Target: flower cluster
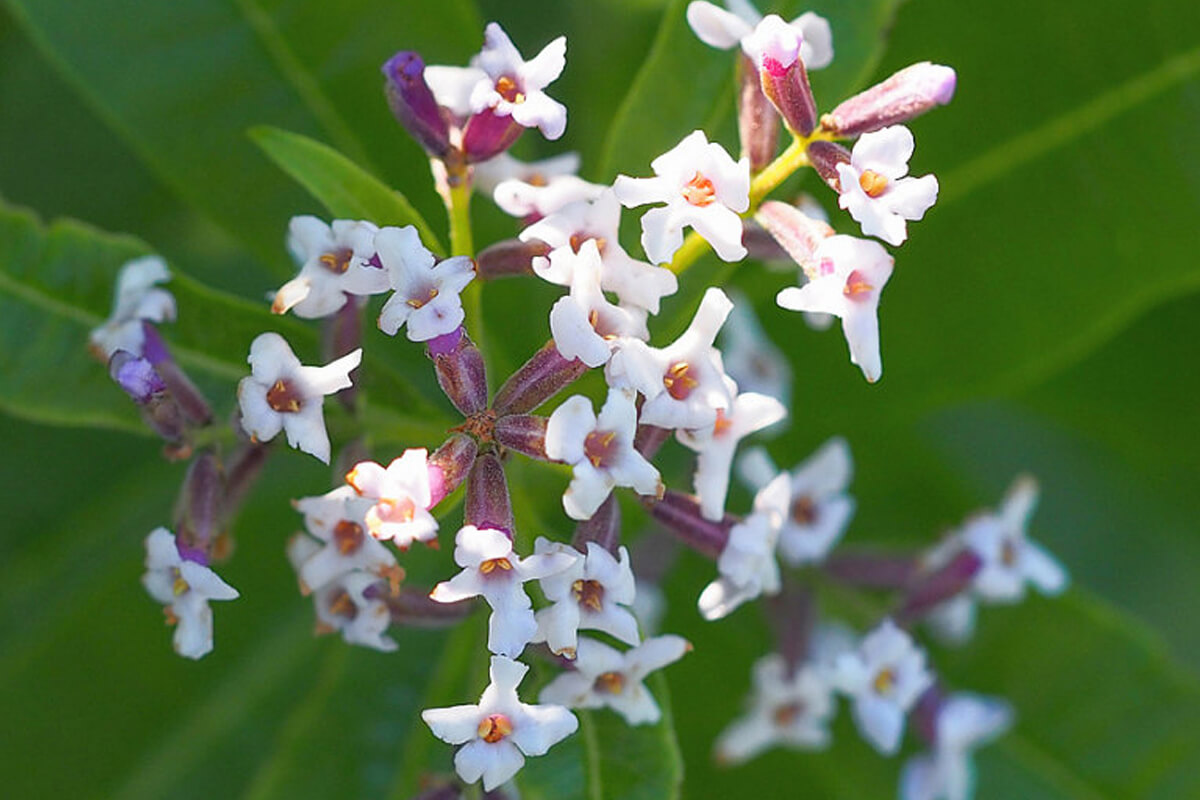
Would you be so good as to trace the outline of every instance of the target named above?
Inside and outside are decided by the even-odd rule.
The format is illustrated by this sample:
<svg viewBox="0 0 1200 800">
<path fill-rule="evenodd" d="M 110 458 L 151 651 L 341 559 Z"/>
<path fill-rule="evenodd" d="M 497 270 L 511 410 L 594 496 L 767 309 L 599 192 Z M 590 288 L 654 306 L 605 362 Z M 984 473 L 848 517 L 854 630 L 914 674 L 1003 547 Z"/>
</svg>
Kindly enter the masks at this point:
<svg viewBox="0 0 1200 800">
<path fill-rule="evenodd" d="M 904 767 L 900 793 L 906 798 L 965 797 L 970 785 L 969 752 L 1007 727 L 1013 714 L 1003 702 L 948 691 L 912 632 L 919 625 L 958 643 L 970 637 L 978 603 L 1015 603 L 1028 581 L 1045 594 L 1063 590 L 1067 575 L 1025 532 L 1037 487 L 1021 478 L 1000 510 L 976 515 L 929 552 L 884 555 L 840 546 L 855 513 L 850 445 L 835 437 L 793 468 L 781 470 L 762 446 L 737 455 L 743 440 L 775 436 L 790 414 L 792 370 L 742 294 L 706 286 L 684 331 L 672 340 L 652 337 L 673 326 L 656 320 L 692 264 L 710 250 L 723 261 L 788 261 L 804 283 L 778 292 L 780 307 L 840 318 L 852 360 L 872 383 L 882 375 L 877 307 L 895 262 L 883 243 L 835 231 L 811 197 L 793 204 L 767 198 L 790 174 L 810 166 L 866 235 L 898 247 L 937 199 L 937 178 L 907 176 L 915 142 L 904 122 L 952 98 L 956 76 L 949 67 L 918 63 L 821 114 L 807 76 L 834 58 L 831 24 L 811 11 L 789 22 L 738 1 L 729 9 L 692 1 L 686 18 L 701 41 L 723 50 L 738 47 L 740 156 L 696 129 L 646 166 L 651 177 L 618 176 L 608 185 L 582 180 L 574 153 L 527 165 L 507 152 L 528 127 L 555 141 L 566 131 L 567 108 L 544 92 L 566 65 L 566 39 L 556 38 L 528 62 L 497 23 L 487 25 L 482 49 L 464 66 L 428 66 L 414 50 L 397 53 L 383 65 L 386 98 L 398 121 L 427 152 L 450 222 L 452 253 L 446 258 L 420 225 L 379 227 L 374 221 L 294 217 L 286 239 L 299 271 L 273 294 L 271 311 L 322 321 L 323 366 L 305 366 L 281 334 L 266 331 L 248 343 L 250 372 L 237 386 L 237 411 L 227 436 L 213 429 L 210 407 L 171 357 L 156 327 L 177 314 L 165 264 L 151 256 L 122 269 L 112 318 L 93 333 L 90 344 L 176 459 L 192 457 L 172 533 L 160 527 L 147 538 L 145 588 L 166 610 L 180 654 L 197 659 L 213 649 L 210 602 L 238 595 L 208 567 L 230 554 L 229 526 L 280 431 L 290 446 L 336 467 L 337 486 L 293 503 L 305 526 L 285 546 L 303 595 L 313 596 L 318 632 L 339 632 L 346 642 L 384 651 L 399 649 L 391 626 L 469 624 L 486 606 L 489 682 L 476 704 L 426 709 L 421 716 L 435 736 L 454 746 L 457 777 L 491 792 L 578 728 L 574 710 L 608 708 L 633 725 L 656 724 L 663 714 L 644 680 L 693 648 L 677 634 L 645 635 L 655 624 L 635 610 L 660 595 L 655 583 L 669 565 L 649 547 L 636 575 L 623 513 L 648 521 L 642 542 L 667 534 L 715 562 L 715 575 L 696 600 L 698 615 L 715 622 L 760 599 L 778 629 L 777 651 L 757 661 L 748 711 L 717 738 L 716 757 L 732 764 L 773 746 L 824 749 L 842 695 L 862 736 L 884 755 L 895 755 L 911 726 L 931 748 Z M 422 346 L 445 397 L 462 418 L 441 441 L 414 442 L 392 459 L 373 460 L 375 424 L 359 398 L 363 374 L 373 374 L 362 322 L 372 315 L 388 337 L 400 332 Z M 488 341 L 475 324 L 480 282 L 535 278 L 562 289 L 550 309 L 522 309 L 521 326 L 545 319 L 547 342 L 504 380 L 489 382 Z M 508 484 L 518 457 L 543 465 L 574 531 L 569 537 L 518 528 Z M 817 613 L 822 585 L 895 595 L 861 637 Z M 519 221 L 511 237 L 474 252 L 466 204 L 477 190 Z M 415 586 L 402 565 L 411 547 L 448 544 L 453 532 L 453 564 L 428 585 Z M 666 474 L 659 452 L 673 440 L 695 456 L 691 477 Z M 645 207 L 638 250 L 621 243 L 622 210 Z M 536 705 L 521 702 L 517 689 L 532 668 L 542 685 Z M 444 530 L 450 496 L 462 496 L 463 523 Z M 738 512 L 733 473 L 755 492 L 750 506 Z M 594 397 L 577 381 L 592 370 L 602 390 Z M 326 395 L 337 400 L 327 426 Z"/>
</svg>

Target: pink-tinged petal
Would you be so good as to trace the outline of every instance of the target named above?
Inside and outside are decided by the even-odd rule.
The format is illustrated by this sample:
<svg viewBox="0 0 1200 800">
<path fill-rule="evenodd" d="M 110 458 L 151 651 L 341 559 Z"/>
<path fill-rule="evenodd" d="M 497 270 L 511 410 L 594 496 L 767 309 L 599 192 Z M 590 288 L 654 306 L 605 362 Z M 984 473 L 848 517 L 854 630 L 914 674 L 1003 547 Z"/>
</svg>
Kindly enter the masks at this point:
<svg viewBox="0 0 1200 800">
<path fill-rule="evenodd" d="M 515 726 L 510 738 L 527 756 L 539 756 L 544 754 L 554 745 L 573 733 L 578 729 L 578 720 L 569 710 L 557 705 L 527 705 L 522 709 L 524 718 L 519 726 Z"/>
<path fill-rule="evenodd" d="M 742 38 L 750 34 L 753 28 L 752 24 L 713 4 L 702 0 L 695 0 L 687 5 L 686 16 L 687 22 L 699 39 L 710 46 L 722 49 L 729 49 L 739 44 Z"/>
<path fill-rule="evenodd" d="M 800 56 L 802 37 L 800 29 L 783 21 L 778 15 L 770 14 L 763 18 L 749 35 L 743 38 L 741 42 L 742 49 L 751 59 L 760 70 L 764 69 L 765 60 L 769 59 L 783 69 L 790 67 Z"/>
<path fill-rule="evenodd" d="M 905 178 L 893 182 L 889 190 L 884 196 L 887 206 L 896 213 L 909 220 L 921 220 L 926 211 L 936 203 L 939 187 L 936 177 L 931 174 L 917 178 Z"/>
<path fill-rule="evenodd" d="M 420 715 L 436 737 L 451 745 L 463 744 L 476 738 L 481 713 L 477 705 L 466 704 L 442 708 L 426 709 Z"/>
<path fill-rule="evenodd" d="M 441 582 L 436 585 L 430 595 L 432 600 L 443 603 L 452 603 L 478 596 L 482 593 L 481 581 L 477 573 L 472 570 L 464 570 L 451 578 L 450 580 Z"/>
<path fill-rule="evenodd" d="M 565 67 L 566 61 L 565 56 L 567 44 L 566 36 L 560 36 L 549 43 L 532 59 L 524 64 L 521 71 L 521 76 L 524 80 L 524 85 L 527 90 L 538 90 L 543 89 L 558 78 Z"/>
<path fill-rule="evenodd" d="M 895 125 L 862 135 L 856 143 L 852 151 L 851 163 L 858 172 L 870 169 L 892 180 L 898 179 L 907 174 L 909 161 L 915 148 L 915 142 L 911 131 L 903 125 Z"/>
<path fill-rule="evenodd" d="M 588 434 L 595 430 L 597 420 L 592 408 L 591 401 L 580 395 L 573 395 L 561 404 L 552 414 L 547 424 L 546 437 L 546 452 L 551 458 L 571 464 L 585 460 L 584 444 Z"/>
<path fill-rule="evenodd" d="M 485 71 L 494 79 L 509 73 L 513 78 L 524 62 L 520 53 L 502 27 L 497 22 L 489 22 L 485 28 L 485 38 L 483 48 L 474 61 L 476 65 Z"/>
</svg>

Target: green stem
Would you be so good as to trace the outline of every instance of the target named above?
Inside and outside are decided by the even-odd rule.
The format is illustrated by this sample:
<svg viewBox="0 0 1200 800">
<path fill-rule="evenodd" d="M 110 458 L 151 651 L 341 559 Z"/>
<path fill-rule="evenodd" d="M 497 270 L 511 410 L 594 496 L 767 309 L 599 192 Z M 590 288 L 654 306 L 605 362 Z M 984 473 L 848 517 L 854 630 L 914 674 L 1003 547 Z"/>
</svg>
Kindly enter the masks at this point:
<svg viewBox="0 0 1200 800">
<path fill-rule="evenodd" d="M 450 252 L 452 256 L 463 256 L 474 257 L 474 251 L 470 215 L 471 183 L 467 173 L 452 177 L 443 195 L 446 205 L 449 222 Z M 468 285 L 461 295 L 465 313 L 467 330 L 475 341 L 481 341 L 484 336 L 484 330 L 482 296 L 482 282 L 476 279 Z"/>
</svg>

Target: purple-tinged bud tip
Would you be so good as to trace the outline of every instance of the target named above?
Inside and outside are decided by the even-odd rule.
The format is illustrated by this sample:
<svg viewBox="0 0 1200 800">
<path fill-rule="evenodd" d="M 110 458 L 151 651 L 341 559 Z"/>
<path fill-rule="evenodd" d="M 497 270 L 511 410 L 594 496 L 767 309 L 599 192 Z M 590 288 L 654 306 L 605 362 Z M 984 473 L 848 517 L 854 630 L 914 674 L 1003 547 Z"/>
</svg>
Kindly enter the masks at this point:
<svg viewBox="0 0 1200 800">
<path fill-rule="evenodd" d="M 476 459 L 478 448 L 476 440 L 470 436 L 460 433 L 453 433 L 428 459 L 428 466 L 431 488 L 431 508 L 455 490 L 466 478 Z"/>
<path fill-rule="evenodd" d="M 510 498 L 503 468 L 499 458 L 493 453 L 482 453 L 476 459 L 467 478 L 464 518 L 465 524 L 502 531 L 512 538 L 515 529 Z"/>
<path fill-rule="evenodd" d="M 434 363 L 437 380 L 444 393 L 462 414 L 469 417 L 486 409 L 488 397 L 486 371 L 482 355 L 460 325 L 455 331 L 430 341 L 428 351 Z"/>
<path fill-rule="evenodd" d="M 197 550 L 207 551 L 211 543 L 219 533 L 224 516 L 225 483 L 220 461 L 212 451 L 203 451 L 190 464 L 184 481 L 179 500 L 176 527 L 181 545 Z"/>
<path fill-rule="evenodd" d="M 798 58 L 786 68 L 781 62 L 768 57 L 763 60 L 763 69 L 758 73 L 763 93 L 775 107 L 789 129 L 802 136 L 810 135 L 818 123 L 816 105 L 803 61 Z"/>
<path fill-rule="evenodd" d="M 853 137 L 912 119 L 939 105 L 946 105 L 952 98 L 956 88 L 957 75 L 952 68 L 927 62 L 921 62 L 904 68 L 884 81 L 845 101 L 821 119 L 821 127 L 842 137 Z"/>
<path fill-rule="evenodd" d="M 150 402 L 154 395 L 162 393 L 166 390 L 166 386 L 149 361 L 144 358 L 139 358 L 124 350 L 119 350 L 114 353 L 109 362 L 110 375 L 129 396 L 141 406 Z"/>
<path fill-rule="evenodd" d="M 481 280 L 493 280 L 499 278 L 533 274 L 532 263 L 533 258 L 547 256 L 551 248 L 545 243 L 537 240 L 526 242 L 515 238 L 498 242 L 482 250 L 477 257 L 477 277 Z"/>
<path fill-rule="evenodd" d="M 399 122 L 430 155 L 439 158 L 445 155 L 450 148 L 449 124 L 446 113 L 438 104 L 424 77 L 425 64 L 417 53 L 410 51 L 400 51 L 383 64 L 382 71 L 386 79 L 385 90 L 390 108 Z"/>
</svg>

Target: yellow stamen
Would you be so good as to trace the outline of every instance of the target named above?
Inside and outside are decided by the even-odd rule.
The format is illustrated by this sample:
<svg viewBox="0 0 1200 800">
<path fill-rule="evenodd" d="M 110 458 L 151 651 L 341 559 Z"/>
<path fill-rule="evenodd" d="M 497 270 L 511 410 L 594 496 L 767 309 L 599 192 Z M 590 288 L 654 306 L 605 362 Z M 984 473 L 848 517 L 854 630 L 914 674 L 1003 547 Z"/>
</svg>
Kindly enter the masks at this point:
<svg viewBox="0 0 1200 800">
<path fill-rule="evenodd" d="M 502 571 L 511 571 L 514 567 L 507 558 L 496 558 L 483 561 L 478 570 L 485 575 L 489 575 L 494 571 L 498 569 Z"/>
<path fill-rule="evenodd" d="M 494 743 L 499 741 L 512 733 L 513 727 L 510 719 L 505 714 L 493 714 L 481 720 L 477 729 L 478 736 L 488 743 Z"/>
<path fill-rule="evenodd" d="M 876 198 L 883 194 L 888 185 L 888 179 L 880 173 L 868 169 L 862 172 L 859 178 L 859 184 L 862 189 L 869 197 Z"/>
<path fill-rule="evenodd" d="M 716 191 L 712 181 L 697 171 L 694 176 L 681 190 L 682 195 L 689 204 L 699 207 L 705 207 L 715 202 Z"/>
</svg>

